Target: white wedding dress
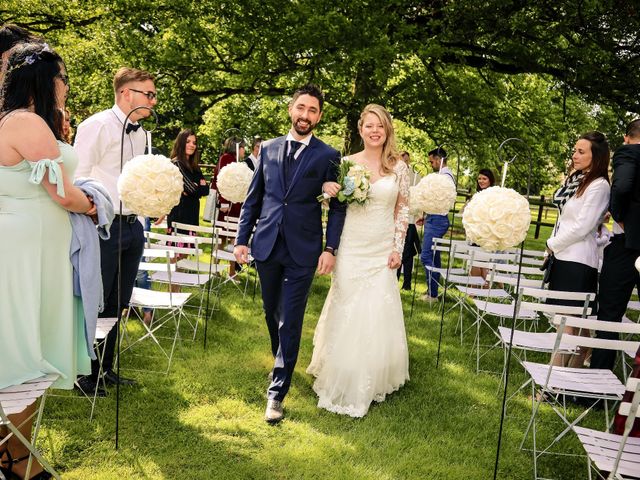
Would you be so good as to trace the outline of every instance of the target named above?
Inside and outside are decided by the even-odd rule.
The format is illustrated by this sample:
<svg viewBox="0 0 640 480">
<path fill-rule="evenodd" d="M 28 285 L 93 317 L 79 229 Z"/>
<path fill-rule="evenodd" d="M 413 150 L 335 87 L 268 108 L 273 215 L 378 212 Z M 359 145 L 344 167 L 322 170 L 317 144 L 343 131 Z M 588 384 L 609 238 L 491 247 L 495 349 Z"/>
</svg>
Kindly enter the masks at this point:
<svg viewBox="0 0 640 480">
<path fill-rule="evenodd" d="M 404 162 L 398 161 L 392 174 L 381 178 L 371 185 L 368 202 L 364 205 L 352 204 L 348 206 L 331 285 L 315 332 L 313 357 L 307 371 L 316 377 L 313 387 L 319 398 L 317 406 L 336 413 L 357 417 L 365 416 L 372 401 L 381 402 L 389 394 L 397 390 L 409 379 L 408 366 L 408 353 L 403 314 L 396 273 L 386 265 L 392 250 L 402 254 L 409 213 L 408 202 L 409 187 L 408 168 Z"/>
</svg>

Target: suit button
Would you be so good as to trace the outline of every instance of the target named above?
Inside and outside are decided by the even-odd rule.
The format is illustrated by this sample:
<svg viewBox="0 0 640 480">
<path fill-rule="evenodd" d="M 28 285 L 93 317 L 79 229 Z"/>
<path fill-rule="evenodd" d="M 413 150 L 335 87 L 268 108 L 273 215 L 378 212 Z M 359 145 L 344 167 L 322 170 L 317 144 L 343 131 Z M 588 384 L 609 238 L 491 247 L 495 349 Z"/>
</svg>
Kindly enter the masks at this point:
<svg viewBox="0 0 640 480">
<path fill-rule="evenodd" d="M 284 202 L 284 206 L 287 206 L 289 204 L 286 202 Z"/>
</svg>

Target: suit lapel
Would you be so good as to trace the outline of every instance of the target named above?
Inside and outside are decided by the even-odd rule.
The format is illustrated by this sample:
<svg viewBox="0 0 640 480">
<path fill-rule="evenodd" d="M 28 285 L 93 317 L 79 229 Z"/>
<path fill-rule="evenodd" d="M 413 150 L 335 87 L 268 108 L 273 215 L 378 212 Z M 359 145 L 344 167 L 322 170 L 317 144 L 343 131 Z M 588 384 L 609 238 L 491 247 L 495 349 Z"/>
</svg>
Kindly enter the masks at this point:
<svg viewBox="0 0 640 480">
<path fill-rule="evenodd" d="M 298 179 L 301 178 L 306 171 L 312 158 L 314 154 L 314 150 L 316 143 L 316 139 L 313 135 L 310 140 L 309 145 L 303 150 L 298 159 L 298 165 L 285 196 L 289 193 L 295 184 Z"/>
<path fill-rule="evenodd" d="M 276 158 L 277 163 L 279 179 L 282 191 L 286 192 L 285 182 L 284 175 L 284 166 L 285 144 L 286 146 L 285 138 L 287 137 L 282 137 L 279 142 L 280 144 L 278 148 L 277 160 Z"/>
</svg>

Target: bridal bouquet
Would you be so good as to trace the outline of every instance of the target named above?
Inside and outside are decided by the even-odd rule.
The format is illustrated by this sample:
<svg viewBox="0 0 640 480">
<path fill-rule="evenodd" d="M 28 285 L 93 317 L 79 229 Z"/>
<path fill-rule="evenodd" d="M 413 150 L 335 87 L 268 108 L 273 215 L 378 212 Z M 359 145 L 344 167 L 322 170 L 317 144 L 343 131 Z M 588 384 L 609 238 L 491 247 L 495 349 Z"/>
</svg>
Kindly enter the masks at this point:
<svg viewBox="0 0 640 480">
<path fill-rule="evenodd" d="M 216 182 L 220 194 L 226 199 L 234 203 L 240 203 L 245 201 L 252 178 L 253 173 L 245 162 L 236 162 L 227 165 L 220 170 L 217 177 Z"/>
<path fill-rule="evenodd" d="M 370 181 L 370 173 L 365 167 L 345 158 L 340 164 L 339 169 L 337 183 L 341 184 L 341 188 L 337 195 L 337 199 L 341 202 L 363 204 L 367 201 L 369 192 L 371 186 Z M 330 197 L 326 194 L 322 194 L 317 197 L 318 201 L 322 201 Z"/>
<path fill-rule="evenodd" d="M 125 164 L 117 183 L 118 192 L 124 206 L 136 214 L 151 217 L 159 217 L 170 212 L 173 207 L 179 203 L 183 190 L 183 178 L 178 168 L 166 157 L 162 155 L 148 155 L 136 156 Z"/>
<path fill-rule="evenodd" d="M 464 209 L 462 221 L 468 240 L 477 244 L 486 251 L 500 251 L 517 245 L 525 239 L 528 231 L 531 219 L 530 207 L 527 199 L 512 189 L 494 186 L 475 194 Z"/>
</svg>

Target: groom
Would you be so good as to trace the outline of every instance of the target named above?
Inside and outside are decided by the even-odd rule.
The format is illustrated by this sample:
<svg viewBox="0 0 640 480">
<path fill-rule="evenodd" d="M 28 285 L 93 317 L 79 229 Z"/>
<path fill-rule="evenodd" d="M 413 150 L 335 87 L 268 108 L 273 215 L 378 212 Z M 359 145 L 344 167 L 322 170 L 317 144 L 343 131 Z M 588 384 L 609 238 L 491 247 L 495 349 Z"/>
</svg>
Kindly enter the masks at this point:
<svg viewBox="0 0 640 480">
<path fill-rule="evenodd" d="M 288 109 L 292 124 L 288 135 L 267 141 L 262 144 L 255 172 L 241 214 L 234 254 L 240 265 L 248 262 L 248 242 L 255 225 L 252 243 L 252 255 L 255 259 L 262 289 L 263 304 L 274 358 L 273 377 L 267 393 L 268 401 L 264 420 L 270 423 L 276 423 L 283 419 L 283 401 L 289 389 L 298 354 L 304 314 L 311 284 L 316 270 L 321 274 L 329 274 L 333 269 L 347 206 L 331 198 L 324 250 L 321 214 L 321 205 L 316 198 L 322 191 L 323 182 L 337 180 L 337 166 L 340 160 L 339 153 L 313 136 L 312 132 L 321 119 L 324 96 L 316 85 L 306 85 L 295 91 Z"/>
</svg>

